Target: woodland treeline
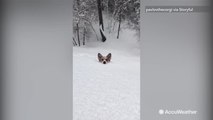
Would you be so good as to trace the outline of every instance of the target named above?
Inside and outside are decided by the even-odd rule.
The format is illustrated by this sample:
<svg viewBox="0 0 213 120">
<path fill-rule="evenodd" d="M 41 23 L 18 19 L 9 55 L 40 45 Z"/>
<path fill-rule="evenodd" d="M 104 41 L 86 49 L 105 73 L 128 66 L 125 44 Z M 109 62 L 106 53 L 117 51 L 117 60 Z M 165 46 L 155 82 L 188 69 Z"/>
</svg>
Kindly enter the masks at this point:
<svg viewBox="0 0 213 120">
<path fill-rule="evenodd" d="M 119 40 L 120 31 L 125 28 L 126 30 L 126 28 L 134 30 L 138 33 L 139 33 L 140 29 L 140 23 L 139 25 L 140 17 L 140 0 L 74 0 L 74 12 L 73 33 L 74 31 L 73 44 L 74 46 L 78 46 L 85 45 L 87 41 L 88 40 L 89 40 L 91 36 L 95 35 L 95 38 L 99 41 L 103 42 L 107 41 L 107 39 L 105 35 L 106 32 L 111 33 L 116 33 L 117 40 L 118 38 Z M 98 23 L 99 27 L 94 27 L 94 25 L 97 25 Z M 103 19 L 106 17 L 108 19 Z M 108 24 L 103 24 L 106 23 Z"/>
</svg>

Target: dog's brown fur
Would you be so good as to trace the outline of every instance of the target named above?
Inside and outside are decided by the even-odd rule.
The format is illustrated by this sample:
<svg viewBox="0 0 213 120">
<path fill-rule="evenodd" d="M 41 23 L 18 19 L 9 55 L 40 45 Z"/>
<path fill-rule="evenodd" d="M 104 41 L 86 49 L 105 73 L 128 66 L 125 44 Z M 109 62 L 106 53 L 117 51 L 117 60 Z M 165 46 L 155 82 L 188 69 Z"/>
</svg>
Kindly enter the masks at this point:
<svg viewBox="0 0 213 120">
<path fill-rule="evenodd" d="M 106 64 L 110 62 L 111 60 L 112 54 L 110 53 L 106 56 L 101 55 L 103 54 L 98 53 L 98 58 L 99 62 L 104 63 L 102 64 Z"/>
</svg>

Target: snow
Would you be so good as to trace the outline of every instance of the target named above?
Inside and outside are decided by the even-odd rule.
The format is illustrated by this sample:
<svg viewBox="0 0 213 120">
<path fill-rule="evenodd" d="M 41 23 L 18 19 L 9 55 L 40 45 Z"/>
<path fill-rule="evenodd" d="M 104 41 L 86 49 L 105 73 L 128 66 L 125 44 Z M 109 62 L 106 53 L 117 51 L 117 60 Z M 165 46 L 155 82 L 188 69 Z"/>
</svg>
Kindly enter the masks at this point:
<svg viewBox="0 0 213 120">
<path fill-rule="evenodd" d="M 74 47 L 73 50 L 73 110 L 73 114 L 74 120 L 140 120 L 140 59 L 139 54 L 138 43 L 134 36 L 133 32 L 124 30 L 119 40 L 113 38 L 114 36 L 107 35 L 107 40 L 105 43 L 99 42 L 95 42 L 87 43 L 87 46 L 81 47 Z M 97 55 L 99 52 L 103 55 L 107 55 L 108 53 L 112 53 L 112 59 L 110 63 L 106 64 L 102 64 L 98 62 Z"/>
</svg>

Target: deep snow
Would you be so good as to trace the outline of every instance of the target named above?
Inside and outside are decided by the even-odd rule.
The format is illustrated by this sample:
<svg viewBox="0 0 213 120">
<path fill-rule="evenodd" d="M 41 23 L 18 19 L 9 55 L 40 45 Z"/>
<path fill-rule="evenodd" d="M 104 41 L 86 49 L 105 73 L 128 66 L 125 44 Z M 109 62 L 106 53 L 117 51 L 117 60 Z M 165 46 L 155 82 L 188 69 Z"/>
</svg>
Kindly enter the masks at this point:
<svg viewBox="0 0 213 120">
<path fill-rule="evenodd" d="M 73 108 L 74 112 L 73 114 L 74 120 L 140 120 L 140 64 L 139 49 L 137 48 L 138 44 L 135 40 L 130 42 L 128 38 L 133 38 L 133 34 L 129 33 L 127 38 L 123 33 L 123 42 L 118 42 L 122 39 L 119 40 L 108 37 L 108 41 L 105 43 L 90 43 L 85 47 L 74 47 L 73 50 Z M 98 62 L 97 55 L 98 51 L 104 55 L 107 55 L 110 51 L 112 54 L 112 61 L 105 65 Z"/>
</svg>

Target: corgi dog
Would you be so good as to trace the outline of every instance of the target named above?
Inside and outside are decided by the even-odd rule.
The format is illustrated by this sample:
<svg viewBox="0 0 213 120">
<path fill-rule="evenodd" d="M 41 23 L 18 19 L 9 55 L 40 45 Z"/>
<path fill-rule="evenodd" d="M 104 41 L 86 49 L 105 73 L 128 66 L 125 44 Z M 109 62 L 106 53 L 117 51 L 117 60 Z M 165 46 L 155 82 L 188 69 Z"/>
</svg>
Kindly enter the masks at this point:
<svg viewBox="0 0 213 120">
<path fill-rule="evenodd" d="M 110 62 L 111 60 L 111 56 L 112 56 L 110 52 L 107 56 L 103 56 L 102 54 L 98 53 L 98 58 L 99 62 L 100 62 L 104 64 L 106 64 Z"/>
</svg>

